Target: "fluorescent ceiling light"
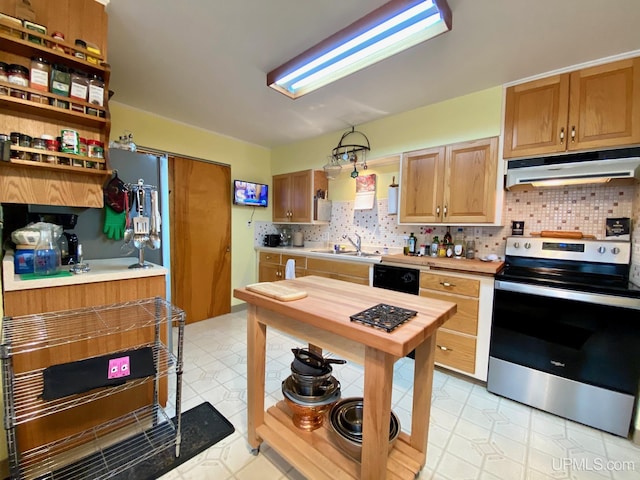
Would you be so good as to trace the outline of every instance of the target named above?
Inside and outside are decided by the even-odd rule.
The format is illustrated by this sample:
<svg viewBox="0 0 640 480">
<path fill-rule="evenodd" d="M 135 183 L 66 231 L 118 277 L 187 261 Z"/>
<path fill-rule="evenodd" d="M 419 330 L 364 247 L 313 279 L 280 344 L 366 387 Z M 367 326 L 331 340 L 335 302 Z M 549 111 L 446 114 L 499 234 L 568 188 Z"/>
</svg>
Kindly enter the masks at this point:
<svg viewBox="0 0 640 480">
<path fill-rule="evenodd" d="M 451 29 L 451 12 L 445 0 L 392 0 L 384 5 L 267 74 L 267 84 L 276 90 L 294 99 L 417 44 L 425 41 Z"/>
</svg>

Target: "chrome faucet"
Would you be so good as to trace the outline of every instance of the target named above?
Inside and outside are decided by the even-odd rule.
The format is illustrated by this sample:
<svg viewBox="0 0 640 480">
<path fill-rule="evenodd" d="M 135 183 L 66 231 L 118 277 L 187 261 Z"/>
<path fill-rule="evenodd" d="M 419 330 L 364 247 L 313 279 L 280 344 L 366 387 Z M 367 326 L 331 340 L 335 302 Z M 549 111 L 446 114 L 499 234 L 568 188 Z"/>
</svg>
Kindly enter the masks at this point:
<svg viewBox="0 0 640 480">
<path fill-rule="evenodd" d="M 347 239 L 356 249 L 357 254 L 360 255 L 361 253 L 361 249 L 362 239 L 360 235 L 356 233 L 353 234 L 357 237 L 357 241 L 355 242 L 347 235 L 343 235 L 342 237 L 343 239 Z"/>
</svg>

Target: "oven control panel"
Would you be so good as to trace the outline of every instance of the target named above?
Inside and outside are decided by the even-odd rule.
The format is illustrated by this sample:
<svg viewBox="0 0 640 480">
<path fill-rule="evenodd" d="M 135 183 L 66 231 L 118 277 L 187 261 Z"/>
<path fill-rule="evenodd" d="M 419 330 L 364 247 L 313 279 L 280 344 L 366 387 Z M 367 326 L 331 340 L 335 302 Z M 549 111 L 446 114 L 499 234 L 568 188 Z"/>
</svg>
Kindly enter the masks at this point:
<svg viewBox="0 0 640 480">
<path fill-rule="evenodd" d="M 581 261 L 590 262 L 620 264 L 628 264 L 631 256 L 631 242 L 577 239 L 561 239 L 557 238 L 513 236 L 507 237 L 505 255 L 513 256 Z"/>
</svg>

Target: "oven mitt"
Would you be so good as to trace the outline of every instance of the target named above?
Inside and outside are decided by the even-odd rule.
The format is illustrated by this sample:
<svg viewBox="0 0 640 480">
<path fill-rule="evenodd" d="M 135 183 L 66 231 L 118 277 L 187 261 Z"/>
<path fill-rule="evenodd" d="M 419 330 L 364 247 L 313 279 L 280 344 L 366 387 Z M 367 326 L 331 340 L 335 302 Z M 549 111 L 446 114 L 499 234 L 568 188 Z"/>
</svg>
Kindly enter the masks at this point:
<svg viewBox="0 0 640 480">
<path fill-rule="evenodd" d="M 125 197 L 127 194 L 127 188 L 124 182 L 118 177 L 116 172 L 115 175 L 103 188 L 105 204 L 112 208 L 117 213 L 122 213 L 125 209 Z"/>
<path fill-rule="evenodd" d="M 156 374 L 152 347 L 144 347 L 139 349 L 116 352 L 110 354 L 78 361 L 55 365 L 43 369 L 43 386 L 42 399 L 51 400 L 86 392 L 99 387 L 122 385 L 128 380 L 147 377 Z"/>
<path fill-rule="evenodd" d="M 126 210 L 119 213 L 115 211 L 107 205 L 105 205 L 105 217 L 103 231 L 109 239 L 120 240 L 124 237 L 126 214 Z"/>
</svg>

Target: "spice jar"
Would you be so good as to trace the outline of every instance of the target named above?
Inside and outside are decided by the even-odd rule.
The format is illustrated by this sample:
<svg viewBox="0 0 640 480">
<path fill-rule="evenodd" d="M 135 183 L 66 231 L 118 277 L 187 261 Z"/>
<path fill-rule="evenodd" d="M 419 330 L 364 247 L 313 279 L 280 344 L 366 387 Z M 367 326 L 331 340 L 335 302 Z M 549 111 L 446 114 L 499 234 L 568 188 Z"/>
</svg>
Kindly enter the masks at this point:
<svg viewBox="0 0 640 480">
<path fill-rule="evenodd" d="M 90 77 L 89 84 L 88 99 L 89 103 L 96 104 L 94 105 L 104 106 L 104 83 L 103 78 L 95 74 Z"/>
<path fill-rule="evenodd" d="M 21 133 L 19 132 L 11 132 L 10 135 L 11 144 L 14 145 L 18 146 L 20 142 L 20 137 Z"/>
<path fill-rule="evenodd" d="M 42 91 L 47 92 L 49 88 L 49 82 L 50 64 L 43 58 L 35 55 L 31 60 L 30 80 L 29 83 L 30 88 Z"/>
<path fill-rule="evenodd" d="M 32 148 L 40 150 L 46 150 L 46 143 L 44 139 L 40 138 L 32 138 Z M 31 157 L 32 161 L 42 162 L 45 156 L 43 153 L 32 152 Z"/>
<path fill-rule="evenodd" d="M 79 135 L 77 131 L 68 129 L 61 130 L 61 134 L 60 151 L 66 153 L 79 154 Z"/>
<path fill-rule="evenodd" d="M 85 72 L 73 70 L 71 73 L 70 98 L 80 100 L 84 102 L 87 98 L 89 85 L 89 80 Z M 85 113 L 85 109 L 84 105 L 71 102 L 71 110 L 76 112 Z"/>
<path fill-rule="evenodd" d="M 8 65 L 4 62 L 0 62 L 0 82 L 8 82 Z M 0 85 L 0 95 L 8 95 L 9 91 L 8 87 Z"/>
<path fill-rule="evenodd" d="M 79 155 L 84 156 L 88 156 L 88 151 L 87 142 L 86 138 L 80 137 L 79 138 Z"/>
<path fill-rule="evenodd" d="M 97 140 L 88 140 L 87 143 L 88 156 L 92 158 L 100 158 L 100 159 L 104 158 L 104 144 Z M 91 162 L 87 161 L 86 164 L 87 168 L 97 168 L 97 162 Z"/>
<path fill-rule="evenodd" d="M 52 33 L 52 39 L 64 42 L 65 40 L 64 34 L 58 31 L 56 31 Z M 60 44 L 53 42 L 52 41 L 50 47 L 54 50 L 56 50 L 63 53 L 68 53 L 66 49 L 61 46 Z"/>
<path fill-rule="evenodd" d="M 29 70 L 25 67 L 21 65 L 15 64 L 11 64 L 8 68 L 8 82 L 14 85 L 17 85 L 23 87 L 29 87 Z"/>
<path fill-rule="evenodd" d="M 53 64 L 51 70 L 51 80 L 50 91 L 55 94 L 62 96 L 69 97 L 71 78 L 69 70 L 66 66 L 58 64 Z"/>
<path fill-rule="evenodd" d="M 80 39 L 76 39 L 75 42 L 75 46 L 84 50 L 86 50 L 87 46 L 86 42 Z M 84 51 L 77 50 L 74 52 L 74 56 L 81 59 L 86 60 L 86 55 Z"/>
<path fill-rule="evenodd" d="M 46 149 L 50 152 L 58 152 L 59 148 L 59 142 L 51 137 L 51 139 L 45 138 Z M 52 154 L 47 154 L 45 157 L 45 162 L 54 164 L 57 163 L 57 156 Z"/>
</svg>

